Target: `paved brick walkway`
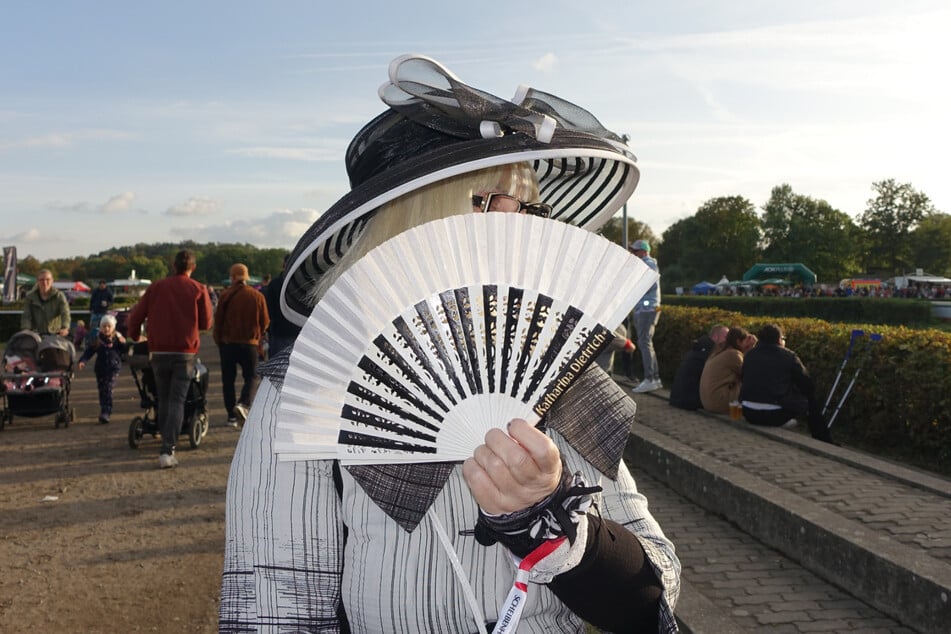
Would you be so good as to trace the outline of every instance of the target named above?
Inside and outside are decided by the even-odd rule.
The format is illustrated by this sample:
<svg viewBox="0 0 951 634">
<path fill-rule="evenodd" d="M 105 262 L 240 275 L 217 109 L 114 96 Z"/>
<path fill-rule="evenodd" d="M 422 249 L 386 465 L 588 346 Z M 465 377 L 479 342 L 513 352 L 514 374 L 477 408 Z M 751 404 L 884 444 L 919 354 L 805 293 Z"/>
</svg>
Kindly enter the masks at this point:
<svg viewBox="0 0 951 634">
<path fill-rule="evenodd" d="M 711 602 L 741 632 L 767 631 L 780 633 L 817 632 L 914 632 L 819 578 L 780 553 L 758 542 L 727 521 L 703 510 L 646 473 L 635 468 L 634 473 L 640 490 L 649 498 L 652 512 L 676 546 L 683 568 L 683 579 L 688 583 L 681 604 L 698 599 L 686 593 L 698 593 Z M 696 631 L 723 632 L 722 626 L 713 628 L 707 623 L 690 621 L 687 626 Z"/>
<path fill-rule="evenodd" d="M 932 492 L 831 460 L 825 455 L 816 455 L 805 452 L 797 445 L 780 443 L 765 443 L 762 437 L 703 414 L 688 412 L 671 407 L 662 398 L 638 398 L 639 422 L 719 460 L 747 471 L 776 486 L 794 493 L 846 518 L 861 522 L 870 530 L 923 550 L 932 557 L 951 563 L 951 497 L 937 496 Z M 776 432 L 791 435 L 797 432 Z M 944 485 L 951 491 L 951 482 Z"/>
<path fill-rule="evenodd" d="M 944 580 L 951 571 L 951 482 L 878 461 L 844 448 L 823 445 L 796 431 L 752 429 L 744 423 L 732 423 L 724 418 L 676 409 L 666 403 L 666 393 L 634 396 L 638 404 L 638 422 L 631 443 L 646 442 L 638 436 L 666 437 L 689 448 L 715 469 L 739 473 L 801 506 L 818 509 L 820 519 L 833 518 L 865 543 L 882 543 L 882 549 L 904 548 L 937 569 Z M 659 473 L 656 465 L 631 465 L 640 488 L 650 498 L 652 511 L 676 545 L 683 564 L 686 589 L 682 604 L 684 613 L 694 617 L 687 625 L 694 631 L 847 632 L 915 632 L 869 604 L 874 600 L 856 598 L 840 588 L 848 585 L 827 582 L 792 559 L 744 533 L 741 519 L 714 515 L 650 475 Z M 947 594 L 935 601 L 948 603 Z"/>
</svg>

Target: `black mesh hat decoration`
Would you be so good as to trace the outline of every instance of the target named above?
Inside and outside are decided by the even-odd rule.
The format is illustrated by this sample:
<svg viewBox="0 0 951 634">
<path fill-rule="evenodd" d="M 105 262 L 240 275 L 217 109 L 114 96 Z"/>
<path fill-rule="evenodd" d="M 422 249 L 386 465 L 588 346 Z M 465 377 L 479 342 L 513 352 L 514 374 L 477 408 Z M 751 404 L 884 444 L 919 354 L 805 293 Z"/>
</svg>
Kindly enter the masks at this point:
<svg viewBox="0 0 951 634">
<path fill-rule="evenodd" d="M 521 86 L 510 102 L 467 85 L 434 59 L 418 55 L 403 55 L 389 65 L 389 81 L 379 88 L 379 96 L 390 108 L 368 123 L 353 139 L 344 158 L 352 190 L 333 205 L 302 236 L 291 255 L 282 293 L 282 309 L 289 320 L 303 326 L 313 307 L 308 295 L 315 282 L 341 258 L 379 207 L 417 189 L 454 176 L 494 166 L 526 161 L 533 166 L 539 182 L 540 202 L 552 205 L 551 217 L 591 231 L 599 229 L 632 194 L 639 180 L 636 159 L 619 136 L 607 130 L 588 111 L 553 95 Z"/>
</svg>

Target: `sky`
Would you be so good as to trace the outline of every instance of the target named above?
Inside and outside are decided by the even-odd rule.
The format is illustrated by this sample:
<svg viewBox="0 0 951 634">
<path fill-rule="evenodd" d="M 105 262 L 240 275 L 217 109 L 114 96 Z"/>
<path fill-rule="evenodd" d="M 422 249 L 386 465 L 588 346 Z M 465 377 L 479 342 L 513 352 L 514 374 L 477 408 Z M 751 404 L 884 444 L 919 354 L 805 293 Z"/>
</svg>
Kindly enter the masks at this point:
<svg viewBox="0 0 951 634">
<path fill-rule="evenodd" d="M 821 199 L 857 219 L 873 196 L 872 184 L 891 177 L 926 194 L 938 210 L 951 214 L 951 179 L 947 175 L 951 142 L 951 87 L 946 63 L 951 59 L 951 7 L 943 1 L 830 0 L 796 3 L 785 0 L 552 1 L 536 4 L 491 0 L 466 4 L 441 0 L 332 2 L 320 0 L 115 2 L 62 0 L 58 2 L 5 2 L 0 8 L 0 246 L 17 246 L 19 256 L 46 259 L 93 255 L 111 247 L 160 242 L 234 242 L 289 249 L 318 216 L 349 189 L 342 156 L 353 134 L 385 107 L 376 95 L 392 58 L 410 52 L 433 56 L 470 85 L 507 99 L 524 83 L 587 107 L 609 129 L 628 136 L 642 173 L 627 213 L 658 234 L 714 197 L 740 195 L 761 209 L 774 187 L 787 182 L 796 193 Z"/>
</svg>

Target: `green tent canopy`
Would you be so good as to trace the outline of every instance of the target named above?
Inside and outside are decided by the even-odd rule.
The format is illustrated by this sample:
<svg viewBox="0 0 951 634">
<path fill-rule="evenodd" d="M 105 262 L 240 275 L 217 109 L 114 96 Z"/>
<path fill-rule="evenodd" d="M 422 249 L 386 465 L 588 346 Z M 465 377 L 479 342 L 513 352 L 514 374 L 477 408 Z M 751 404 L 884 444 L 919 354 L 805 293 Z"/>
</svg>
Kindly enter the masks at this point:
<svg viewBox="0 0 951 634">
<path fill-rule="evenodd" d="M 811 285 L 817 283 L 817 275 L 801 263 L 758 263 L 752 267 L 744 274 L 742 280 L 747 281 L 756 280 L 760 278 L 776 278 L 780 277 L 787 278 L 791 277 L 796 278 L 802 282 Z"/>
</svg>

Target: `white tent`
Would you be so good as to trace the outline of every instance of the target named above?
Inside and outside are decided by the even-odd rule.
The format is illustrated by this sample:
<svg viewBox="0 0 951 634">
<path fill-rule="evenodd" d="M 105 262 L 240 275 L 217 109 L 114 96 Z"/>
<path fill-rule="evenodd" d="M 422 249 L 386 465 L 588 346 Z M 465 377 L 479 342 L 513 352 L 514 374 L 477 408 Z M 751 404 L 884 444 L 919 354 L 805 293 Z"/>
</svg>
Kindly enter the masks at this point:
<svg viewBox="0 0 951 634">
<path fill-rule="evenodd" d="M 924 273 L 918 273 L 914 275 L 900 276 L 894 277 L 894 283 L 895 287 L 901 289 L 906 287 L 910 284 L 940 285 L 951 284 L 951 279 L 941 276 Z"/>
<path fill-rule="evenodd" d="M 136 277 L 135 270 L 132 270 L 130 276 L 124 279 L 116 279 L 108 283 L 108 286 L 113 288 L 116 294 L 132 295 L 141 296 L 147 287 L 151 284 L 151 280 Z"/>
</svg>

